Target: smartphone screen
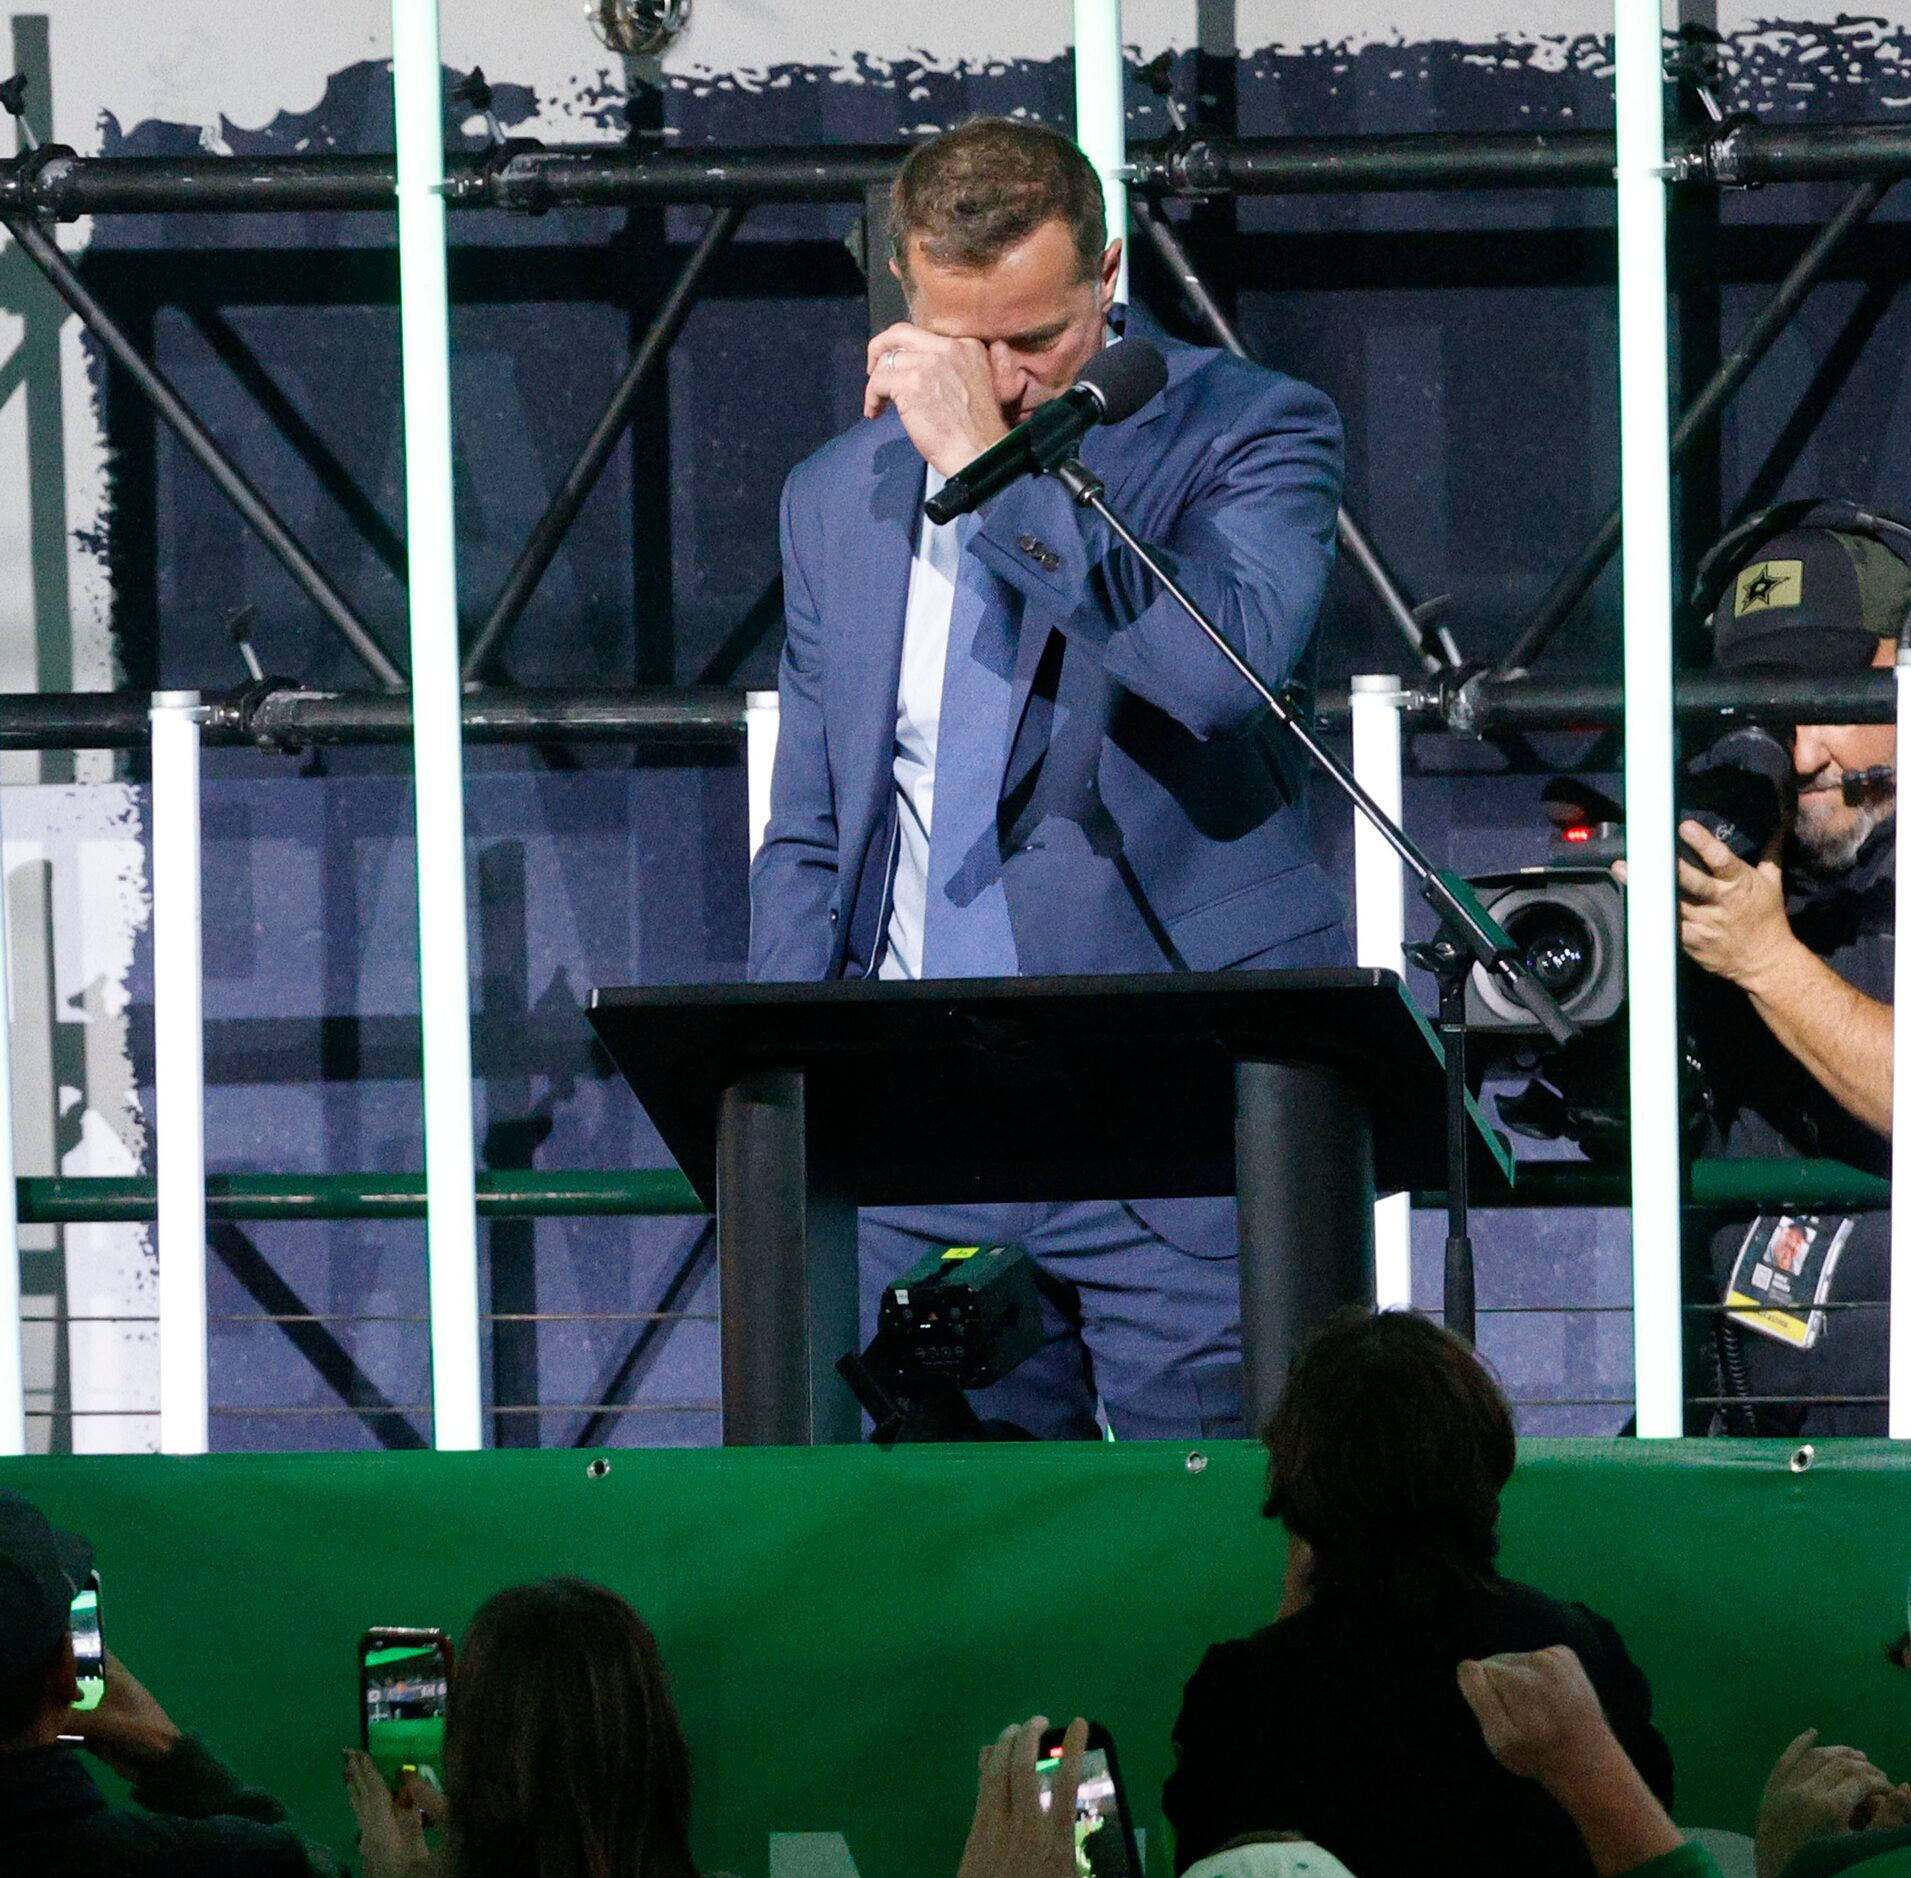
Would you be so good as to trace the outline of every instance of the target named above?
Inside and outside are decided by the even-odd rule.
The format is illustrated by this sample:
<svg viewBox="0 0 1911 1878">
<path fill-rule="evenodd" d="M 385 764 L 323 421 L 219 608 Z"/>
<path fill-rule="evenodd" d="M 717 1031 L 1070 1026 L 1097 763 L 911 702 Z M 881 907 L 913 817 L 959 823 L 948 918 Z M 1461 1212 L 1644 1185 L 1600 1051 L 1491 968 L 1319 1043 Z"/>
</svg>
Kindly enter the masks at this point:
<svg viewBox="0 0 1911 1878">
<path fill-rule="evenodd" d="M 1084 1754 L 1075 1807 L 1075 1864 L 1078 1878 L 1142 1878 L 1110 1741 L 1103 1731 L 1095 1729 Z M 1062 1761 L 1058 1744 L 1051 1755 L 1049 1741 L 1045 1739 L 1037 1766 L 1043 1809 L 1051 1807 L 1054 1777 Z"/>
<path fill-rule="evenodd" d="M 91 1572 L 71 1603 L 70 1620 L 80 1698 L 73 1705 L 76 1712 L 90 1712 L 99 1706 L 105 1691 L 105 1650 L 101 1618 L 99 1577 Z"/>
<path fill-rule="evenodd" d="M 394 1787 L 408 1769 L 427 1769 L 435 1778 L 441 1771 L 451 1646 L 442 1633 L 426 1631 L 382 1631 L 369 1633 L 361 1644 L 360 1665 L 363 1745 L 384 1778 Z"/>
</svg>

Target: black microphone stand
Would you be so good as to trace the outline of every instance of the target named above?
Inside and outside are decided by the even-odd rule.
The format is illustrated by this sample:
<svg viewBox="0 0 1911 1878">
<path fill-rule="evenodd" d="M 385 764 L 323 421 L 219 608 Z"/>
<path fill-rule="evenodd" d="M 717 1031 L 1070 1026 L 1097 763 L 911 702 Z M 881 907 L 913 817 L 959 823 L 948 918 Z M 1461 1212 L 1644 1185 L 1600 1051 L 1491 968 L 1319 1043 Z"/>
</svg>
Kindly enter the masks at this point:
<svg viewBox="0 0 1911 1878">
<path fill-rule="evenodd" d="M 1524 1006 L 1557 1045 L 1580 1033 L 1464 881 L 1431 862 L 1312 731 L 1292 701 L 1273 690 L 1234 649 L 1148 547 L 1134 535 L 1105 501 L 1105 485 L 1073 456 L 1050 470 L 1080 505 L 1097 513 L 1257 694 L 1276 720 L 1390 845 L 1417 882 L 1419 893 L 1441 922 L 1434 939 L 1406 948 L 1409 959 L 1433 973 L 1439 986 L 1439 1021 L 1445 1076 L 1448 1229 L 1445 1250 L 1445 1323 L 1471 1344 L 1476 1327 L 1473 1249 L 1468 1224 L 1468 1098 L 1465 1005 L 1466 983 L 1476 964 Z"/>
</svg>

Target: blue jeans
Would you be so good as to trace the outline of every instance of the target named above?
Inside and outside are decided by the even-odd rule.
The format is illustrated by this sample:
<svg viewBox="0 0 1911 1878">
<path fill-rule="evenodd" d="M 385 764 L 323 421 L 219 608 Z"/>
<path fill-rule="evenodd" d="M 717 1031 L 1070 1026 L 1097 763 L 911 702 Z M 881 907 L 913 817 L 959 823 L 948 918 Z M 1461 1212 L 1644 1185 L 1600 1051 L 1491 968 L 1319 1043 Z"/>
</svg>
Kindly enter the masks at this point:
<svg viewBox="0 0 1911 1878">
<path fill-rule="evenodd" d="M 893 1208 L 863 1211 L 859 1230 L 863 1341 L 873 1335 L 881 1294 L 895 1278 L 931 1251 L 962 1244 L 1017 1243 L 1025 1248 L 1052 1281 L 1042 1297 L 1044 1340 L 1035 1353 L 1007 1377 L 970 1397 L 981 1417 L 1006 1419 L 1045 1439 L 1101 1439 L 1097 1401 L 1118 1438 L 1191 1440 L 1239 1437 L 1242 1427 L 1237 1236 L 1233 1200 L 1173 1202 L 1175 1244 L 1160 1236 L 1125 1202 Z"/>
</svg>

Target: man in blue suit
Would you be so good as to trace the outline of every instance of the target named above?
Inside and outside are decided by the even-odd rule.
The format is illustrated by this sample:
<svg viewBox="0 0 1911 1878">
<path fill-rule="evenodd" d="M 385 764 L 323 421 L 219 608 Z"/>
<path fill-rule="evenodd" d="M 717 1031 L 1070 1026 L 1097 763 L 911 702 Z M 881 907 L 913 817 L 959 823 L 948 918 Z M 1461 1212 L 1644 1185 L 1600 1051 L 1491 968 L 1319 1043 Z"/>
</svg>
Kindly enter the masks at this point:
<svg viewBox="0 0 1911 1878">
<path fill-rule="evenodd" d="M 1288 967 L 1346 962 L 1339 908 L 1307 845 L 1297 760 L 1248 687 L 1100 522 L 1047 477 L 1015 484 L 974 515 L 937 528 L 921 515 L 924 497 L 1069 384 L 1102 346 L 1141 333 L 1166 356 L 1168 385 L 1126 422 L 1090 432 L 1079 454 L 1124 516 L 1269 683 L 1305 677 L 1331 560 L 1342 468 L 1340 423 L 1322 393 L 1222 353 L 1176 343 L 1115 303 L 1121 244 L 1107 242 L 1100 183 L 1075 146 L 1042 127 L 981 118 L 912 152 L 892 193 L 893 259 L 911 315 L 870 341 L 864 421 L 798 466 L 785 485 L 781 522 L 787 616 L 770 821 L 751 874 L 753 979 L 936 978 Z M 1235 1209 L 1232 1200 L 1138 1200 L 1058 1206 L 904 1208 L 864 1213 L 861 1242 L 866 1330 L 884 1286 L 926 1250 L 954 1243 L 1020 1241 L 1049 1273 L 1047 1344 L 976 1405 L 1046 1436 L 1095 1438 L 1102 1417 L 1122 1437 L 1210 1437 L 1241 1433 Z"/>
</svg>

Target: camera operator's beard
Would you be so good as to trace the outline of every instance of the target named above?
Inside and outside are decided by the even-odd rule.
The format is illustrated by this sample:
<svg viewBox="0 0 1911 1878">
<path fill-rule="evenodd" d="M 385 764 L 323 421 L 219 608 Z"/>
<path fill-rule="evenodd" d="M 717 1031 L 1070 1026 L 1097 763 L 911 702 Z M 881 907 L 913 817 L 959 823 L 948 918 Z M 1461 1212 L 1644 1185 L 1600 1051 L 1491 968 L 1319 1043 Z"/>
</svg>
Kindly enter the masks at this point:
<svg viewBox="0 0 1911 1878">
<path fill-rule="evenodd" d="M 1802 802 L 1792 832 L 1799 869 L 1817 879 L 1830 880 L 1850 871 L 1872 834 L 1895 818 L 1895 791 L 1880 794 L 1849 812 L 1849 819 L 1835 815 L 1822 818 Z"/>
</svg>

